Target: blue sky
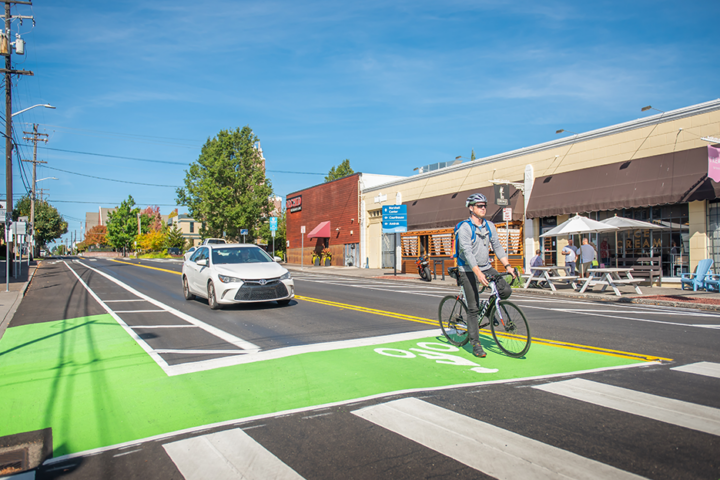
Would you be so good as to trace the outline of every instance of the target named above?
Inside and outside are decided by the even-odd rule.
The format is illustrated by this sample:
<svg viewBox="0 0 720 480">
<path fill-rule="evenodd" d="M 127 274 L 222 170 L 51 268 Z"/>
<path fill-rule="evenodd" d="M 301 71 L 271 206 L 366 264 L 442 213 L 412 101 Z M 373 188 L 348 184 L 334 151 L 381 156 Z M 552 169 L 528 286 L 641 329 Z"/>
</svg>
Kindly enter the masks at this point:
<svg viewBox="0 0 720 480">
<path fill-rule="evenodd" d="M 272 185 L 279 196 L 320 183 L 330 168 L 348 157 L 356 172 L 411 176 L 415 167 L 475 154 L 479 158 L 555 139 L 557 128 L 580 133 L 657 113 L 639 111 L 646 104 L 666 111 L 720 98 L 717 35 L 711 21 L 720 14 L 720 1 L 579 2 L 426 1 L 364 2 L 218 1 L 194 2 L 175 0 L 104 2 L 34 0 L 34 7 L 13 6 L 13 14 L 34 15 L 37 24 L 12 25 L 26 41 L 26 56 L 13 55 L 14 67 L 34 71 L 35 77 L 19 77 L 14 90 L 14 111 L 39 103 L 53 104 L 57 110 L 38 108 L 14 117 L 16 132 L 27 131 L 37 122 L 50 141 L 40 145 L 38 178 L 58 177 L 38 183 L 79 236 L 86 212 L 115 206 L 132 194 L 139 206 L 159 205 L 163 214 L 175 209 L 175 188 L 128 183 L 181 186 L 187 166 L 197 159 L 202 144 L 220 130 L 249 125 L 261 140 Z M 26 190 L 16 161 L 14 179 L 15 198 Z M 31 147 L 22 146 L 22 158 L 32 158 Z M 120 180 L 113 182 L 66 172 Z"/>
</svg>

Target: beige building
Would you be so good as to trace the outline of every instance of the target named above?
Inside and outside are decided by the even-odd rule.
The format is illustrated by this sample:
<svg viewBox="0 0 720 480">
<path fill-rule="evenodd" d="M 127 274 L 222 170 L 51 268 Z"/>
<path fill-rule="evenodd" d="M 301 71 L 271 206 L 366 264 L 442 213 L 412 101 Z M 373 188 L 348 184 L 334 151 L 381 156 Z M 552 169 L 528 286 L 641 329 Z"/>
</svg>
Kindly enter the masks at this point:
<svg viewBox="0 0 720 480">
<path fill-rule="evenodd" d="M 401 247 L 405 264 L 422 250 L 449 266 L 452 228 L 468 216 L 464 203 L 470 192 L 486 193 L 489 206 L 488 215 L 498 225 L 501 242 L 510 244 L 511 263 L 526 266 L 536 249 L 542 249 L 547 264 L 564 265 L 564 257 L 559 253 L 568 240 L 563 237 L 540 239 L 539 235 L 578 213 L 600 220 L 616 214 L 656 223 L 666 228 L 661 230 L 620 232 L 617 244 L 608 234 L 594 234 L 589 237 L 598 247 L 602 262 L 660 255 L 664 277 L 670 279 L 693 269 L 702 258 L 713 258 L 720 267 L 720 185 L 708 177 L 708 146 L 718 143 L 720 135 L 720 100 L 708 102 L 584 133 L 575 134 L 549 142 L 464 163 L 433 169 L 424 173 L 365 189 L 361 198 L 362 219 L 366 240 L 361 247 L 361 254 L 371 268 L 390 267 L 385 260 L 396 245 Z M 393 241 L 382 233 L 382 205 L 407 205 L 409 231 Z M 504 222 L 502 207 L 494 205 L 496 184 L 505 185 L 504 193 L 512 210 L 512 219 Z"/>
<path fill-rule="evenodd" d="M 183 237 L 190 246 L 196 246 L 202 243 L 202 240 L 200 234 L 201 223 L 196 221 L 186 214 L 180 214 L 172 217 L 172 225 L 178 228 L 182 233 Z"/>
</svg>

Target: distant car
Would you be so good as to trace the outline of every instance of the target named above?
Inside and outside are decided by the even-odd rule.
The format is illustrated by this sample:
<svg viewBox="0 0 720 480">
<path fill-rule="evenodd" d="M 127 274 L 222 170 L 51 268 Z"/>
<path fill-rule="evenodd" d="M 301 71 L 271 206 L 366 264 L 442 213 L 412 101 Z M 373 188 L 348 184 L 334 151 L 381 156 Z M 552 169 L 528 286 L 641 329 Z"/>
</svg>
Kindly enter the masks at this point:
<svg viewBox="0 0 720 480">
<path fill-rule="evenodd" d="M 228 243 L 223 239 L 215 238 L 208 238 L 203 241 L 202 245 L 217 244 L 224 244 Z"/>
<path fill-rule="evenodd" d="M 178 256 L 182 255 L 181 249 L 176 247 L 171 247 L 167 249 L 167 254 L 171 255 Z"/>
<path fill-rule="evenodd" d="M 197 247 L 193 246 L 186 251 L 183 258 L 188 259 L 192 254 L 194 252 L 197 250 Z"/>
<path fill-rule="evenodd" d="M 281 305 L 287 305 L 294 296 L 294 283 L 290 272 L 279 264 L 266 252 L 255 245 L 241 244 L 210 244 L 201 246 L 189 257 L 185 259 L 182 269 L 182 280 L 183 292 L 186 300 L 192 300 L 196 296 L 207 298 L 210 308 L 214 310 L 226 305 L 237 303 L 269 302 L 274 301 Z"/>
</svg>

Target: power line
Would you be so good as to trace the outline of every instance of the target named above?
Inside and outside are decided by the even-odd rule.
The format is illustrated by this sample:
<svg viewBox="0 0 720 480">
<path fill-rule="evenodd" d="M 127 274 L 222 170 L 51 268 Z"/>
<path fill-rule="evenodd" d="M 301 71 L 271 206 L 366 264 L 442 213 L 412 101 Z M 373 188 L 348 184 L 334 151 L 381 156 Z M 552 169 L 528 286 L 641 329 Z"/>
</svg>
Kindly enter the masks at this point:
<svg viewBox="0 0 720 480">
<path fill-rule="evenodd" d="M 107 205 L 119 205 L 123 202 L 109 202 L 87 201 L 59 200 L 53 200 L 47 199 L 46 202 L 51 203 L 63 203 L 84 204 Z M 135 201 L 136 206 L 144 204 L 149 205 L 159 206 L 174 207 L 181 207 L 185 205 L 171 204 L 161 204 L 149 202 L 145 202 Z"/>
<path fill-rule="evenodd" d="M 108 181 L 130 184 L 158 187 L 177 188 L 181 187 L 174 185 L 163 185 L 143 183 L 137 182 L 125 181 L 100 177 L 79 173 L 56 168 L 54 167 L 44 166 L 45 169 L 50 169 L 63 172 L 86 177 Z"/>
</svg>

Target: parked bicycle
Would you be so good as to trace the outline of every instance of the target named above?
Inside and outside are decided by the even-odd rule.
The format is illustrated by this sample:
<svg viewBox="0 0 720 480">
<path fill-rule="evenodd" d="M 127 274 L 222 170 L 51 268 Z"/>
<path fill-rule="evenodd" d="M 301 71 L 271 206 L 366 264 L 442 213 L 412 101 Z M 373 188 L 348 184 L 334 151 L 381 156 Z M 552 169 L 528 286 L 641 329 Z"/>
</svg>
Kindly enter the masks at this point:
<svg viewBox="0 0 720 480">
<path fill-rule="evenodd" d="M 480 329 L 490 326 L 491 333 L 498 347 L 509 356 L 519 358 L 527 353 L 531 345 L 531 336 L 529 327 L 525 316 L 519 307 L 510 301 L 500 299 L 496 283 L 503 275 L 499 274 L 486 277 L 489 283 L 491 293 L 489 298 L 480 303 L 479 324 Z M 458 294 L 444 297 L 440 302 L 438 315 L 441 328 L 445 336 L 451 344 L 458 346 L 464 346 L 469 340 L 467 325 L 468 313 L 464 290 L 461 285 L 457 267 L 447 269 L 451 277 L 456 279 L 457 284 L 460 288 Z M 483 286 L 481 293 L 485 290 Z"/>
</svg>

